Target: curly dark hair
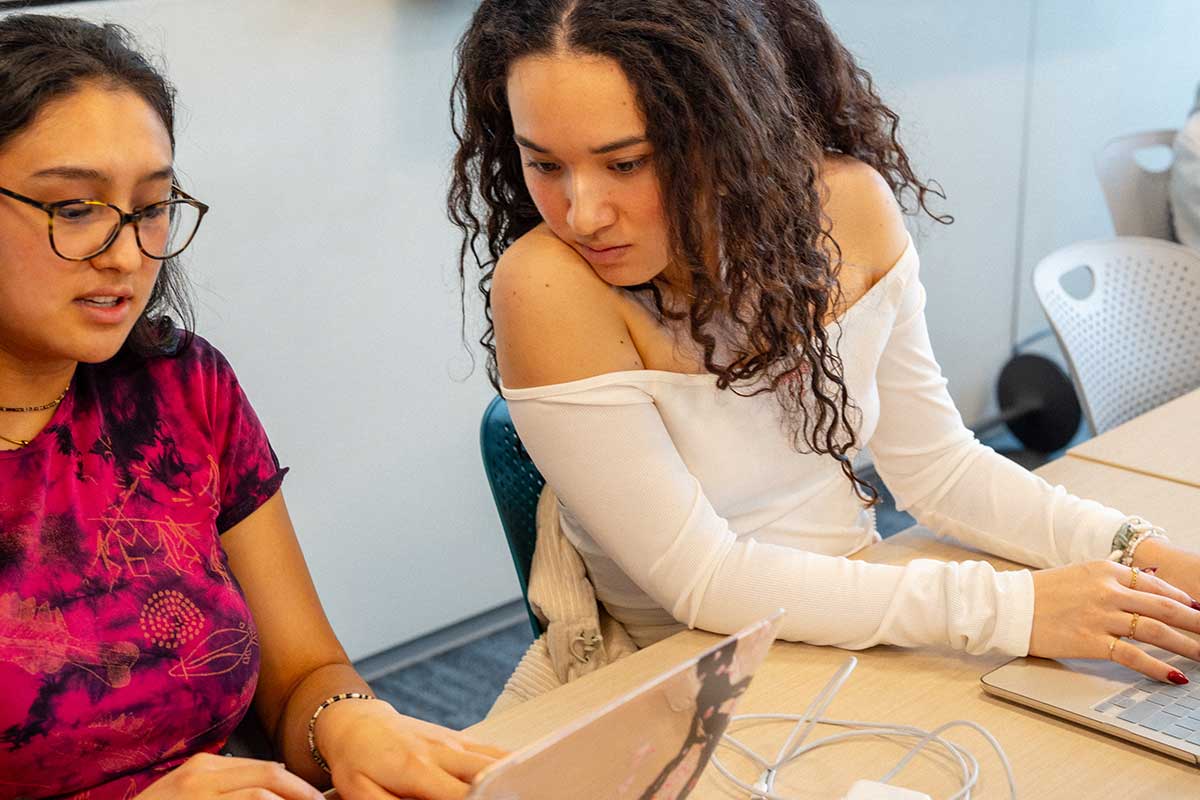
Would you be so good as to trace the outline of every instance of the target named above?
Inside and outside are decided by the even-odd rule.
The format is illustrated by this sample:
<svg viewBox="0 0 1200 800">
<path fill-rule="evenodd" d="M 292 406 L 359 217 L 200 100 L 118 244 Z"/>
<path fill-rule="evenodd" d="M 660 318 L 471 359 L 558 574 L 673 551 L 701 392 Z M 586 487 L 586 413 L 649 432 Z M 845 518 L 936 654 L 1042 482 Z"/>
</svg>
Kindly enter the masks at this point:
<svg viewBox="0 0 1200 800">
<path fill-rule="evenodd" d="M 458 147 L 448 199 L 449 218 L 464 232 L 459 258 L 465 305 L 468 259 L 478 268 L 487 324 L 480 342 L 488 352 L 488 374 L 499 385 L 489 292 L 495 267 L 505 248 L 543 221 L 525 185 L 505 88 L 513 62 L 530 54 L 570 52 L 607 57 L 618 63 L 637 94 L 666 208 L 673 259 L 690 279 L 686 311 L 668 309 L 656 284 L 631 288 L 651 291 L 661 317 L 685 322 L 719 388 L 750 394 L 775 393 L 797 450 L 833 456 L 863 501 L 876 502 L 876 490 L 856 475 L 847 453 L 856 448 L 856 409 L 847 392 L 835 341 L 823 322 L 841 303 L 838 279 L 841 249 L 830 238 L 822 204 L 820 170 L 825 154 L 843 154 L 870 165 L 883 177 L 906 212 L 921 210 L 943 223 L 951 219 L 931 213 L 925 200 L 940 189 L 917 178 L 897 137 L 898 116 L 880 100 L 869 75 L 838 40 L 813 0 L 483 0 L 459 44 L 451 110 Z M 728 359 L 716 359 L 717 331 L 733 338 Z M 716 230 L 721 270 L 703 257 Z"/>
<path fill-rule="evenodd" d="M 130 31 L 116 24 L 96 24 L 77 18 L 38 14 L 15 14 L 0 17 L 0 148 L 31 125 L 45 106 L 77 92 L 85 83 L 92 82 L 136 92 L 155 112 L 164 124 L 174 148 L 175 88 L 139 49 Z M 146 306 L 123 346 L 120 355 L 138 357 L 183 351 L 191 340 L 194 315 L 184 274 L 177 258 L 164 261 Z M 183 330 L 176 328 L 173 312 Z"/>
</svg>

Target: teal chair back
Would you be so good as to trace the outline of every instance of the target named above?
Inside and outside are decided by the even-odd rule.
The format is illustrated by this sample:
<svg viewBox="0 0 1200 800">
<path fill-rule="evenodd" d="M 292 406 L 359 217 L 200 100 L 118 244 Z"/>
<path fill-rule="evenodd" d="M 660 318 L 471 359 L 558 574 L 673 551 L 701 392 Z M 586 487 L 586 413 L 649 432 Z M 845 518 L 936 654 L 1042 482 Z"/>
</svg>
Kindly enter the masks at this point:
<svg viewBox="0 0 1200 800">
<path fill-rule="evenodd" d="M 505 401 L 497 395 L 484 412 L 480 433 L 481 451 L 485 470 L 516 571 L 535 638 L 542 633 L 540 624 L 528 601 L 528 581 L 536 539 L 536 512 L 539 497 L 545 482 L 519 438 L 513 424 Z"/>
</svg>

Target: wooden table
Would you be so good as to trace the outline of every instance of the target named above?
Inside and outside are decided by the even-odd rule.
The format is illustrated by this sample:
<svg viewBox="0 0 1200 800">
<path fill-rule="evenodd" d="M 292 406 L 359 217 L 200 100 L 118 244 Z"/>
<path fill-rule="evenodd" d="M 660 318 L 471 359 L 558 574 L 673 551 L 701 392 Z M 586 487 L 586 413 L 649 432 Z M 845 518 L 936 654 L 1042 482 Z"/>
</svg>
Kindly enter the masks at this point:
<svg viewBox="0 0 1200 800">
<path fill-rule="evenodd" d="M 1039 468 L 1036 472 L 1052 484 L 1061 484 L 1077 496 L 1097 499 L 1128 514 L 1139 515 L 1166 529 L 1174 543 L 1200 549 L 1200 487 L 1159 478 L 1075 457 L 1070 455 Z"/>
<path fill-rule="evenodd" d="M 1195 390 L 1069 450 L 1069 456 L 1104 464 L 1200 488 L 1200 390 Z"/>
<path fill-rule="evenodd" d="M 986 695 L 980 687 L 979 676 L 1007 660 L 1002 656 L 969 656 L 946 649 L 878 647 L 854 653 L 834 648 L 777 642 L 740 703 L 739 713 L 799 713 L 850 655 L 859 659 L 858 667 L 826 713 L 830 717 L 884 721 L 932 729 L 951 720 L 970 719 L 985 726 L 1001 743 L 1013 765 L 1021 798 L 1168 798 L 1200 797 L 1200 769 L 1126 742 Z M 527 744 L 714 644 L 719 636 L 687 630 L 603 669 L 470 728 L 471 735 L 511 748 Z M 1155 520 L 1179 536 L 1200 508 L 1200 489 L 1076 458 L 1064 458 L 1038 471 L 1050 481 Z M 900 744 L 868 740 L 811 753 L 800 769 L 786 770 L 776 785 L 777 792 L 794 797 L 826 800 L 841 797 L 856 778 L 880 778 L 902 755 Z M 918 557 L 943 559 L 981 558 L 1002 569 L 1017 566 L 937 539 L 925 529 L 913 528 L 862 551 L 857 557 L 880 563 L 902 564 Z M 975 732 L 959 728 L 947 737 L 967 747 L 980 761 L 981 780 L 973 796 L 979 800 L 1008 797 L 1003 770 L 991 747 Z M 940 799 L 957 790 L 957 778 L 941 758 L 925 757 L 912 762 L 895 781 Z M 765 756 L 773 757 L 788 735 L 787 724 L 745 729 L 738 738 Z M 709 767 L 693 798 L 745 798 Z M 746 761 L 723 747 L 724 761 L 746 780 L 757 777 Z M 835 731 L 823 726 L 817 736 Z"/>
</svg>

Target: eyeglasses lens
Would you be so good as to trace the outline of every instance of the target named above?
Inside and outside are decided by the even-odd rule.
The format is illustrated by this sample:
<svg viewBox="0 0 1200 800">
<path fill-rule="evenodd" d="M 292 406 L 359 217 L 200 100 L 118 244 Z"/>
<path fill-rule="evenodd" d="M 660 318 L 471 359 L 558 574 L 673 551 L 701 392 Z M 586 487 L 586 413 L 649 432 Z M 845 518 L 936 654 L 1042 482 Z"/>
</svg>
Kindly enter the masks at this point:
<svg viewBox="0 0 1200 800">
<path fill-rule="evenodd" d="M 62 257 L 80 259 L 92 258 L 105 248 L 121 223 L 121 214 L 115 209 L 101 203 L 77 202 L 58 207 L 54 214 L 52 232 L 55 249 Z M 137 223 L 137 235 L 143 253 L 156 258 L 169 258 L 181 252 L 190 242 L 200 222 L 200 209 L 185 200 L 174 200 L 147 207 L 139 217 Z"/>
<path fill-rule="evenodd" d="M 146 253 L 156 258 L 169 258 L 179 253 L 189 244 L 200 222 L 200 213 L 198 208 L 185 200 L 175 200 L 149 208 L 140 219 L 138 230 L 141 244 Z"/>
<path fill-rule="evenodd" d="M 53 236 L 55 248 L 62 256 L 69 258 L 82 258 L 90 256 L 103 248 L 121 221 L 121 215 L 115 210 L 103 204 L 80 202 L 57 207 L 53 220 Z"/>
</svg>

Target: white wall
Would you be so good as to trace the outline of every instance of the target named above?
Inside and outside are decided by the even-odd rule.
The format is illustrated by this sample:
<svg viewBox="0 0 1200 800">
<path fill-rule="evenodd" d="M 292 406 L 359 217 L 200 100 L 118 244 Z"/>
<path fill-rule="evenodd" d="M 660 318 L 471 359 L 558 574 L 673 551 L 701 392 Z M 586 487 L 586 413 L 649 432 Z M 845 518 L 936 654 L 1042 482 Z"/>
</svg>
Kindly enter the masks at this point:
<svg viewBox="0 0 1200 800">
<path fill-rule="evenodd" d="M 458 239 L 442 212 L 450 139 L 447 109 L 452 45 L 475 4 L 469 0 L 357 0 L 335 4 L 313 0 L 107 0 L 67 6 L 63 10 L 125 22 L 165 56 L 184 107 L 177 160 L 190 190 L 214 207 L 189 258 L 201 303 L 200 330 L 229 355 L 291 473 L 285 489 L 309 563 L 332 621 L 353 657 L 365 656 L 511 599 L 517 587 L 480 464 L 476 437 L 478 418 L 491 392 L 479 369 L 464 381 L 471 364 L 460 343 L 454 256 Z M 950 198 L 933 206 L 958 218 L 953 227 L 917 223 L 933 342 L 966 420 L 978 419 L 990 409 L 994 378 L 1009 353 L 1018 299 L 1023 333 L 1040 326 L 1026 275 L 1016 275 L 1057 244 L 1106 232 L 1107 218 L 1090 166 L 1090 152 L 1116 132 L 1178 123 L 1199 73 L 1195 0 L 1137 4 L 1075 0 L 1016 0 L 1005 4 L 929 0 L 825 0 L 834 27 L 876 77 L 884 96 L 902 115 L 901 133 L 921 176 L 940 180 Z M 1022 136 L 1030 123 L 1029 158 L 1023 162 Z"/>
<path fill-rule="evenodd" d="M 837 34 L 875 78 L 882 97 L 900 116 L 900 135 L 920 178 L 939 181 L 948 199 L 929 198 L 935 213 L 950 213 L 956 221 L 947 228 L 923 216 L 913 219 L 913 228 L 922 259 L 922 278 L 928 290 L 928 316 L 931 338 L 957 404 L 968 421 L 981 418 L 991 407 L 996 375 L 1009 354 L 1014 265 L 1016 254 L 1024 83 L 1031 0 L 995 3 L 912 0 L 903 4 L 878 0 L 826 0 L 822 5 Z"/>
</svg>

